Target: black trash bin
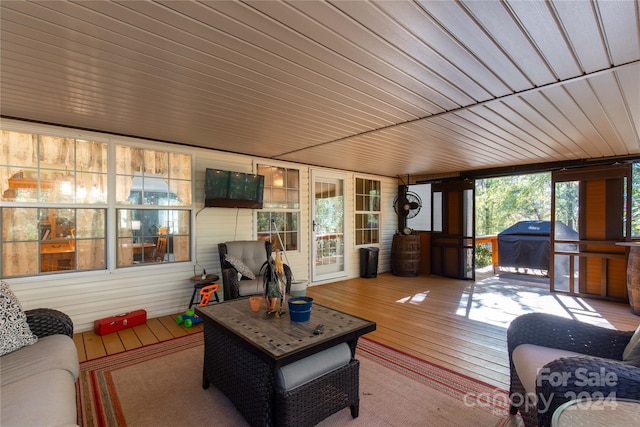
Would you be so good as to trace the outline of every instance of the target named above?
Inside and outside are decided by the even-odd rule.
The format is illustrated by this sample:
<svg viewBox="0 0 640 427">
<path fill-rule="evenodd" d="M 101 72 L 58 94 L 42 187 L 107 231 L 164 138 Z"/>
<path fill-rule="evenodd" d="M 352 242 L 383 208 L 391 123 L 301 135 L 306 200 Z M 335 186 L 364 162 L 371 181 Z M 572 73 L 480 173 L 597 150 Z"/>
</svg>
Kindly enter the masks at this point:
<svg viewBox="0 0 640 427">
<path fill-rule="evenodd" d="M 360 248 L 360 277 L 365 278 L 372 278 L 377 277 L 378 263 L 378 258 L 379 248 L 375 247 L 370 247 L 366 248 Z"/>
</svg>

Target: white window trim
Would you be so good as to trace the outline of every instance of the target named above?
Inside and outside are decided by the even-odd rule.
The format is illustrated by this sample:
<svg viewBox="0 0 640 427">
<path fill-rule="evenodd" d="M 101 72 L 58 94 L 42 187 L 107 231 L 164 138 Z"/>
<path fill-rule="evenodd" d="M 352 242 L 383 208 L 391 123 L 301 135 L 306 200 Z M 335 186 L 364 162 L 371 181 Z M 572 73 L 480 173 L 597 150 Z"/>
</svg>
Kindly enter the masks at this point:
<svg viewBox="0 0 640 427">
<path fill-rule="evenodd" d="M 302 168 L 298 165 L 294 165 L 281 162 L 271 162 L 256 160 L 254 163 L 254 173 L 258 173 L 258 165 L 281 168 L 288 169 L 294 169 L 298 171 L 298 208 L 279 208 L 263 207 L 263 209 L 255 211 L 253 222 L 255 226 L 256 239 L 258 235 L 258 227 L 257 223 L 258 219 L 258 213 L 266 212 L 281 213 L 297 213 L 297 231 L 296 229 L 297 239 L 296 248 L 293 252 L 301 253 L 301 243 L 302 239 L 301 234 L 302 204 L 301 200 L 302 198 Z M 271 232 L 275 234 L 275 231 L 270 223 L 269 227 Z M 278 230 L 281 239 L 282 237 L 282 230 Z M 291 253 L 292 251 L 285 248 L 287 253 Z"/>
<path fill-rule="evenodd" d="M 47 277 L 78 277 L 102 274 L 111 274 L 131 270 L 133 266 L 117 267 L 117 260 L 116 209 L 135 209 L 141 205 L 128 205 L 116 203 L 114 190 L 116 182 L 115 164 L 115 145 L 124 145 L 136 148 L 155 150 L 162 150 L 173 153 L 188 154 L 191 158 L 191 204 L 187 206 L 159 206 L 158 209 L 176 209 L 189 210 L 191 218 L 190 237 L 190 260 L 181 262 L 139 264 L 135 269 L 156 268 L 168 268 L 177 264 L 196 265 L 195 228 L 196 203 L 195 194 L 196 180 L 195 182 L 196 150 L 175 144 L 159 142 L 90 131 L 86 131 L 59 126 L 26 122 L 10 119 L 2 120 L 0 129 L 10 131 L 40 134 L 44 135 L 87 140 L 106 143 L 108 155 L 107 170 L 107 185 L 108 191 L 106 204 L 64 204 L 29 202 L 1 202 L 7 207 L 51 208 L 87 208 L 106 209 L 106 231 L 105 235 L 106 245 L 106 262 L 105 269 L 58 272 L 54 274 L 40 273 L 34 275 L 11 278 L 11 280 L 24 281 Z"/>
<path fill-rule="evenodd" d="M 353 195 L 354 223 L 353 238 L 354 246 L 356 249 L 364 247 L 382 247 L 382 205 L 380 205 L 380 210 L 376 211 L 365 211 L 357 210 L 357 198 L 359 194 L 357 187 L 357 180 L 360 179 L 378 182 L 380 187 L 380 204 L 382 204 L 383 197 L 382 196 L 382 180 L 378 177 L 363 175 L 355 175 L 353 183 Z M 378 214 L 378 237 L 379 241 L 376 243 L 370 243 L 356 244 L 357 240 L 356 235 L 357 231 L 357 227 L 355 227 L 356 220 L 355 219 L 358 214 Z"/>
</svg>

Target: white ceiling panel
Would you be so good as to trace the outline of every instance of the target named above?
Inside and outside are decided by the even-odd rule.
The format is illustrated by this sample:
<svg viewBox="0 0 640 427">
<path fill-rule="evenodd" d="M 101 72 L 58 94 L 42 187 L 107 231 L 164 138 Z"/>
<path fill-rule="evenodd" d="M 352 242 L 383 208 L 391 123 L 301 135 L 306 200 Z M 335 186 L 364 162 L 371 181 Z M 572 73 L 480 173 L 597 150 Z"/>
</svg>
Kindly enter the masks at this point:
<svg viewBox="0 0 640 427">
<path fill-rule="evenodd" d="M 540 163 L 640 156 L 640 3 L 630 0 L 590 1 L 343 1 L 159 1 L 64 1 L 32 2 L 1 0 L 0 5 L 0 115 L 7 117 L 159 140 L 317 166 L 392 176 L 445 174 Z"/>
<path fill-rule="evenodd" d="M 640 135 L 640 69 L 636 66 L 631 66 L 618 69 L 615 74 L 619 83 L 621 96 L 624 98 L 624 103 L 627 109 L 627 114 L 628 120 L 632 122 L 631 125 L 634 129 L 635 138 L 629 137 L 629 144 L 635 144 L 635 148 L 630 148 L 630 152 L 637 152 L 640 141 L 637 136 Z"/>
<path fill-rule="evenodd" d="M 403 26 L 402 21 L 394 20 L 393 16 L 386 15 L 383 11 L 374 6 L 363 7 L 363 2 L 343 1 L 337 3 L 337 7 L 371 32 L 375 31 L 377 43 L 364 43 L 368 45 L 380 44 L 388 49 L 397 51 L 397 56 L 401 59 L 406 58 L 406 64 L 392 60 L 397 66 L 406 71 L 410 68 L 414 70 L 416 78 L 422 80 L 425 76 L 434 75 L 441 76 L 442 82 L 424 82 L 443 93 L 449 94 L 451 86 L 461 89 L 455 95 L 454 100 L 459 105 L 468 105 L 477 101 L 489 99 L 490 94 L 450 62 L 445 55 L 441 55 L 433 49 L 422 39 Z M 391 57 L 384 50 L 380 49 L 382 56 Z"/>
<path fill-rule="evenodd" d="M 547 4 L 559 21 L 559 26 L 563 31 L 580 66 L 583 71 L 589 73 L 609 68 L 611 64 L 609 59 L 603 32 L 598 20 L 596 8 L 592 2 L 584 1 L 560 1 Z"/>
<path fill-rule="evenodd" d="M 609 56 L 612 60 L 612 65 L 620 65 L 630 62 L 630 59 L 637 55 L 640 48 L 640 28 L 639 23 L 640 15 L 638 11 L 639 5 L 639 1 L 629 0 L 617 0 L 612 1 L 597 1 L 596 7 L 604 29 L 604 34 L 608 49 L 610 50 Z"/>
<path fill-rule="evenodd" d="M 495 42 L 485 28 L 477 23 L 467 10 L 462 3 L 451 1 L 434 2 L 420 0 L 420 4 L 427 14 L 431 15 L 447 32 L 449 37 L 461 44 L 467 50 L 468 54 L 482 61 L 489 70 L 498 76 L 509 88 L 511 93 L 529 89 L 533 86 L 525 75 L 507 54 L 504 49 Z"/>
<path fill-rule="evenodd" d="M 581 74 L 582 72 L 562 29 L 555 20 L 549 3 L 541 1 L 522 1 L 509 3 L 508 7 L 520 26 L 519 30 L 526 34 L 535 52 L 539 54 L 555 80 L 564 80 Z"/>
<path fill-rule="evenodd" d="M 487 35 L 515 65 L 536 87 L 556 81 L 556 77 L 553 73 L 543 54 L 532 41 L 530 35 L 523 28 L 503 2 L 475 2 L 463 3 L 476 23 L 481 23 L 481 27 Z M 533 7 L 527 7 L 527 11 L 524 15 L 537 16 L 537 26 L 543 33 L 547 33 L 541 27 L 548 26 L 548 21 L 544 20 L 538 13 L 534 3 Z"/>
<path fill-rule="evenodd" d="M 609 140 L 616 141 L 616 145 L 615 149 L 616 153 L 634 153 L 638 148 L 638 144 L 636 130 L 633 125 L 633 121 L 623 96 L 622 97 L 621 83 L 617 78 L 616 73 L 608 73 L 592 77 L 588 80 L 596 98 L 598 104 L 602 106 L 602 115 L 605 116 L 611 127 L 611 131 L 616 134 L 606 138 Z M 637 78 L 634 86 L 638 89 Z M 640 95 L 639 91 L 635 92 Z"/>
<path fill-rule="evenodd" d="M 504 82 L 488 69 L 480 59 L 470 54 L 466 48 L 448 33 L 446 29 L 435 20 L 423 9 L 417 3 L 403 1 L 401 2 L 379 2 L 374 5 L 382 10 L 397 24 L 422 42 L 422 46 L 411 46 L 415 49 L 429 49 L 446 61 L 459 72 L 479 86 L 481 90 L 489 94 L 485 97 L 482 92 L 474 94 L 465 82 L 465 88 L 476 101 L 481 101 L 509 94 L 510 91 Z M 345 3 L 353 6 L 354 2 L 345 2 Z M 470 69 L 475 71 L 469 74 Z"/>
<path fill-rule="evenodd" d="M 600 103 L 593 86 L 589 80 L 583 80 L 566 85 L 565 88 L 571 97 L 585 115 L 590 124 L 583 129 L 590 135 L 593 140 L 599 141 L 599 145 L 608 150 L 604 152 L 604 156 L 622 154 L 626 151 L 624 145 L 621 141 L 619 136 L 612 125 L 612 117 L 604 110 L 604 106 Z"/>
</svg>

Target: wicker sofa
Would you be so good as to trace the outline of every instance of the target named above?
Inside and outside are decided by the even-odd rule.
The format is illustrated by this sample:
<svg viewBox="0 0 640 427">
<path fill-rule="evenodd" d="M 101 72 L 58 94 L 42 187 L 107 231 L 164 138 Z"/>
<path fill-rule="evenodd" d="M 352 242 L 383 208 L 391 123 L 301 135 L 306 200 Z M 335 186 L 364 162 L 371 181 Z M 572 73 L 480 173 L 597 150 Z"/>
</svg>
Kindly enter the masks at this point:
<svg viewBox="0 0 640 427">
<path fill-rule="evenodd" d="M 73 325 L 71 319 L 64 313 L 50 309 L 25 310 L 28 326 L 38 338 L 37 342 L 0 356 L 0 374 L 1 414 L 0 425 L 9 427 L 14 426 L 68 426 L 77 425 L 76 391 L 75 383 L 79 374 L 79 366 L 77 353 L 73 340 Z"/>
<path fill-rule="evenodd" d="M 566 401 L 588 397 L 601 403 L 618 399 L 640 400 L 640 326 L 637 331 L 618 331 L 589 324 L 575 320 L 542 313 L 530 313 L 518 317 L 511 323 L 507 332 L 507 339 L 510 367 L 510 385 L 511 413 L 516 414 L 519 410 L 526 426 L 550 426 L 554 411 Z"/>
</svg>

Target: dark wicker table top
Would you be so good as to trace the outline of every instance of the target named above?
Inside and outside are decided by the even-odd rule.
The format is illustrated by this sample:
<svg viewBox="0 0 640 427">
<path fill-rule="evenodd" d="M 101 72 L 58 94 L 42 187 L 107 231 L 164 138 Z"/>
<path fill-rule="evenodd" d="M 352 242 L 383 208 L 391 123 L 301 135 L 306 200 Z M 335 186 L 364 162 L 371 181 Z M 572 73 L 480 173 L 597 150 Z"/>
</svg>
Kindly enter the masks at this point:
<svg viewBox="0 0 640 427">
<path fill-rule="evenodd" d="M 191 276 L 190 281 L 197 284 L 208 284 L 216 282 L 219 280 L 219 276 L 215 274 L 207 274 L 205 278 L 203 280 L 202 275 Z"/>
<path fill-rule="evenodd" d="M 356 339 L 361 335 L 375 330 L 376 326 L 374 322 L 344 313 L 313 302 L 310 320 L 306 322 L 291 322 L 288 312 L 279 318 L 268 316 L 264 307 L 258 312 L 252 312 L 248 299 L 244 298 L 205 307 L 198 307 L 199 315 L 209 319 L 218 325 L 259 349 L 273 359 L 279 359 L 312 347 L 327 347 L 336 343 Z M 314 334 L 314 329 L 320 324 L 324 325 L 323 332 L 318 335 Z M 315 348 L 314 352 L 319 350 Z"/>
</svg>

